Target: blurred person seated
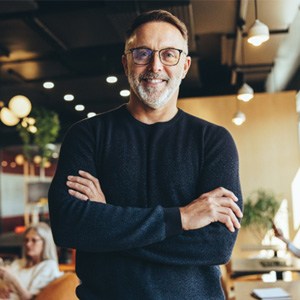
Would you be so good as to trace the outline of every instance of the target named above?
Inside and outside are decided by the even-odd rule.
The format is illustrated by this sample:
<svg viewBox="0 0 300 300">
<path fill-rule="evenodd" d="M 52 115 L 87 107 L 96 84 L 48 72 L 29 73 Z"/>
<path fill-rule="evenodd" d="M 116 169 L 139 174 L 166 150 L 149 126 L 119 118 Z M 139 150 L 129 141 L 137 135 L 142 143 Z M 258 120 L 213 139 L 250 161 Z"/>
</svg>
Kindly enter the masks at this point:
<svg viewBox="0 0 300 300">
<path fill-rule="evenodd" d="M 274 223 L 273 225 L 273 228 L 275 236 L 281 240 L 286 244 L 288 250 L 292 253 L 297 257 L 300 258 L 300 249 L 295 246 L 295 245 L 285 237 L 284 237 L 283 233 L 281 229 L 276 227 Z"/>
<path fill-rule="evenodd" d="M 23 300 L 32 299 L 46 286 L 52 281 L 63 274 L 59 269 L 56 247 L 54 243 L 50 227 L 45 223 L 38 223 L 29 226 L 24 233 L 23 258 L 14 260 L 10 265 L 0 267 L 0 299 L 4 299 L 15 300 L 19 299 Z"/>
</svg>

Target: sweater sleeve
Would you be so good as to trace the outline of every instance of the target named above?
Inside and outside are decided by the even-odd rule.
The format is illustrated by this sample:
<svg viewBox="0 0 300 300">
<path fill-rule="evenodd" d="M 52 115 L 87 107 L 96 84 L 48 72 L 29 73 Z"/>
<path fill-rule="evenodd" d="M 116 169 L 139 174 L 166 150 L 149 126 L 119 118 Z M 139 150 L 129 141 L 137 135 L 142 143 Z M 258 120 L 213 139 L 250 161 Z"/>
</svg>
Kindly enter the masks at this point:
<svg viewBox="0 0 300 300">
<path fill-rule="evenodd" d="M 137 257 L 154 262 L 166 264 L 179 265 L 215 265 L 224 264 L 229 261 L 238 233 L 238 229 L 233 233 L 229 231 L 225 225 L 219 222 L 216 222 L 197 230 L 187 231 L 158 243 L 137 249 L 127 251 L 127 255 Z M 239 174 L 238 153 L 234 142 L 230 134 L 223 128 L 218 128 L 219 134 L 207 132 L 207 141 L 205 149 L 204 165 L 201 178 L 201 182 L 199 182 L 201 194 L 209 191 L 221 186 L 230 190 L 239 198 L 238 204 L 241 209 L 243 204 L 239 179 Z"/>
<path fill-rule="evenodd" d="M 94 129 L 86 122 L 79 122 L 71 128 L 66 136 L 62 145 L 57 169 L 49 190 L 49 208 L 51 225 L 55 242 L 60 246 L 90 252 L 115 251 L 141 247 L 161 241 L 168 237 L 182 232 L 179 208 L 164 208 L 160 206 L 149 208 L 125 207 L 99 203 L 90 201 L 81 201 L 69 195 L 66 183 L 68 175 L 77 175 L 79 170 L 85 170 L 97 178 L 96 167 L 96 146 Z"/>
</svg>

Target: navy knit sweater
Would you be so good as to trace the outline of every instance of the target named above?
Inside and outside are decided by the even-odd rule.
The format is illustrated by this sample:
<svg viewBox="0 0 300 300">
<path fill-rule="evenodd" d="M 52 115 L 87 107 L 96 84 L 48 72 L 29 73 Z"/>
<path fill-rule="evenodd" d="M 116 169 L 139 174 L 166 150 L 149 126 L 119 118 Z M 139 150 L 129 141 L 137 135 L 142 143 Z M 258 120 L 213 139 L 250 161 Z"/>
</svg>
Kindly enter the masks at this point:
<svg viewBox="0 0 300 300">
<path fill-rule="evenodd" d="M 226 263 L 230 258 L 237 234 L 229 231 L 223 224 L 216 222 L 198 230 L 182 231 L 179 207 L 189 203 L 203 193 L 222 186 L 234 192 L 239 199 L 238 205 L 242 206 L 238 169 L 238 158 L 235 145 L 229 133 L 223 128 L 200 119 L 179 110 L 175 117 L 169 121 L 147 125 L 133 118 L 124 105 L 115 110 L 76 123 L 68 132 L 62 145 L 58 166 L 49 193 L 49 205 L 52 229 L 56 243 L 60 246 L 77 249 L 76 270 L 82 284 L 76 289 L 80 300 L 107 299 L 179 300 L 190 299 L 216 300 L 224 298 L 220 283 L 220 273 L 218 265 Z M 108 204 L 103 204 L 90 201 L 81 201 L 69 195 L 67 191 L 66 181 L 68 175 L 77 175 L 79 170 L 86 170 L 99 179 Z"/>
</svg>

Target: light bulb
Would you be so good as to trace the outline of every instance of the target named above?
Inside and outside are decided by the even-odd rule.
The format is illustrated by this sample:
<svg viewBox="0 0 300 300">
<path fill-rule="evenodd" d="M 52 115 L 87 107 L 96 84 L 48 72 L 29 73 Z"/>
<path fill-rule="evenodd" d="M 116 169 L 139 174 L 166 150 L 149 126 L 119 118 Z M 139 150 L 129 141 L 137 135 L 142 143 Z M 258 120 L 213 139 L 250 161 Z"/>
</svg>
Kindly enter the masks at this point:
<svg viewBox="0 0 300 300">
<path fill-rule="evenodd" d="M 249 31 L 248 36 L 249 36 L 247 41 L 254 46 L 260 46 L 260 45 L 268 40 L 269 40 L 269 30 L 268 26 L 258 20 L 255 20 L 254 24 L 251 27 Z"/>
<path fill-rule="evenodd" d="M 28 116 L 31 110 L 32 106 L 30 100 L 26 97 L 22 95 L 18 95 L 11 98 L 8 105 L 9 109 L 19 118 L 22 118 Z"/>
<path fill-rule="evenodd" d="M 245 122 L 246 118 L 245 114 L 243 112 L 239 111 L 237 111 L 234 115 L 232 119 L 232 121 L 235 125 L 239 126 L 243 124 Z"/>
<path fill-rule="evenodd" d="M 0 114 L 0 118 L 3 123 L 8 126 L 14 126 L 19 123 L 19 118 L 9 109 L 7 107 L 3 107 L 1 110 Z"/>
<path fill-rule="evenodd" d="M 254 92 L 252 88 L 246 83 L 244 83 L 238 91 L 237 98 L 242 101 L 247 102 L 251 100 L 254 96 Z"/>
</svg>

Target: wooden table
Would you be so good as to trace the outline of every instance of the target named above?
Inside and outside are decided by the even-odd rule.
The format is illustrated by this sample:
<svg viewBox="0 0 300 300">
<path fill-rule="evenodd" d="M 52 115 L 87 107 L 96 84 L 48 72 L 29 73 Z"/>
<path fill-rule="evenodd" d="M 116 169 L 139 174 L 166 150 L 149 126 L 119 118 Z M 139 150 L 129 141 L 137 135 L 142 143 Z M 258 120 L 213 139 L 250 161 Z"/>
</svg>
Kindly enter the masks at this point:
<svg viewBox="0 0 300 300">
<path fill-rule="evenodd" d="M 231 266 L 231 278 L 235 278 L 246 275 L 257 274 L 261 274 L 268 273 L 272 271 L 276 271 L 277 279 L 280 280 L 282 279 L 283 272 L 288 271 L 300 272 L 300 259 L 295 257 L 283 258 L 274 257 L 269 259 L 265 258 L 259 258 L 251 259 L 253 258 L 243 259 L 233 259 Z M 299 298 L 300 300 L 300 295 Z"/>
<path fill-rule="evenodd" d="M 288 292 L 291 296 L 291 300 L 296 300 L 300 299 L 300 281 L 295 281 L 287 282 L 279 280 L 279 281 L 268 283 L 260 281 L 243 281 L 235 282 L 234 285 L 236 300 L 252 300 L 256 299 L 251 295 L 252 290 L 256 288 L 273 288 L 278 287 L 282 288 Z"/>
</svg>

